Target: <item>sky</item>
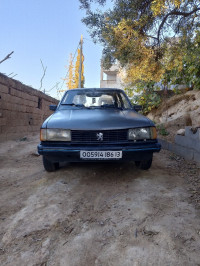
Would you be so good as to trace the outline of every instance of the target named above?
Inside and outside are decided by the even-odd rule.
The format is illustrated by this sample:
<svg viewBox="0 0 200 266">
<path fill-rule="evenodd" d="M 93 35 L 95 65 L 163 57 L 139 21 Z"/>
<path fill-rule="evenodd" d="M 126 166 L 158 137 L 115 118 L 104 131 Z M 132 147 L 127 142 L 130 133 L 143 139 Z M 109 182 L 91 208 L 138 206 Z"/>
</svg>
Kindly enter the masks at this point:
<svg viewBox="0 0 200 266">
<path fill-rule="evenodd" d="M 1 28 L 0 35 L 0 61 L 8 54 L 13 51 L 11 58 L 0 64 L 0 72 L 7 75 L 11 74 L 10 76 L 19 81 L 36 89 L 40 89 L 41 85 L 41 79 L 43 75 L 41 60 L 45 68 L 47 67 L 45 76 L 43 80 L 43 89 L 50 95 L 57 98 L 57 89 L 53 87 L 58 83 L 59 90 L 65 90 L 66 86 L 62 79 L 66 76 L 70 53 L 74 55 L 80 40 L 82 33 L 84 43 L 83 43 L 85 87 L 100 87 L 100 63 L 102 52 L 102 47 L 98 44 L 95 45 L 90 38 L 87 27 L 81 21 L 85 14 L 85 11 L 79 9 L 79 0 L 0 0 L 0 24 Z"/>
</svg>

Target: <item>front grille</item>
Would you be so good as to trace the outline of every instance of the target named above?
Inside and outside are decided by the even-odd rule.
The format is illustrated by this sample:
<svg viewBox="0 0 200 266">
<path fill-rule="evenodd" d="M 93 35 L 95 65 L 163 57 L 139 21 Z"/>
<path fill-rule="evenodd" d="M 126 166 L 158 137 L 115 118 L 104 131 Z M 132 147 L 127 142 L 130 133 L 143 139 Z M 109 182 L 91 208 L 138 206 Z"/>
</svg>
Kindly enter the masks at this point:
<svg viewBox="0 0 200 266">
<path fill-rule="evenodd" d="M 92 144 L 100 144 L 123 143 L 128 142 L 127 133 L 128 135 L 128 130 L 126 129 L 124 130 L 112 130 L 86 131 L 81 131 L 73 130 L 71 131 L 71 135 L 72 139 L 71 142 L 75 144 L 76 143 L 85 144 L 83 143 Z M 103 134 L 103 140 L 98 140 L 97 134 L 98 134 L 101 133 Z"/>
</svg>

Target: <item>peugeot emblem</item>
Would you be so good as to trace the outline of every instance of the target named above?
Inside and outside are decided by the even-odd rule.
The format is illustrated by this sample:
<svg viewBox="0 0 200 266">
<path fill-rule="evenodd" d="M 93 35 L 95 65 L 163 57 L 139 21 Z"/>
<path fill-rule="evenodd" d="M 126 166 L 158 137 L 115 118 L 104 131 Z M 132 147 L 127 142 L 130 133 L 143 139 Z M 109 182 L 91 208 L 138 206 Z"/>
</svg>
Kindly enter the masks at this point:
<svg viewBox="0 0 200 266">
<path fill-rule="evenodd" d="M 97 133 L 96 136 L 98 141 L 103 141 L 103 133 Z"/>
</svg>

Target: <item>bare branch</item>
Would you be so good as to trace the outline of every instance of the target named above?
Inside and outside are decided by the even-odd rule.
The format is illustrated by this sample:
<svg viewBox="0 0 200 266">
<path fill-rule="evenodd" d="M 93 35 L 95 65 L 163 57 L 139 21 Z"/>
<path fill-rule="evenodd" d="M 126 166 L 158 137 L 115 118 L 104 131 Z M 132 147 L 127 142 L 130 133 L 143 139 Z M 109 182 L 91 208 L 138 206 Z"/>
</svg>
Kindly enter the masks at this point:
<svg viewBox="0 0 200 266">
<path fill-rule="evenodd" d="M 49 90 L 45 92 L 50 92 L 51 91 L 55 88 L 58 89 L 58 84 L 59 86 L 60 82 L 58 82 Z"/>
<path fill-rule="evenodd" d="M 6 76 L 8 76 L 8 77 L 12 75 L 14 73 L 12 72 Z"/>
<path fill-rule="evenodd" d="M 4 59 L 0 61 L 0 64 L 4 62 L 6 60 L 12 58 L 10 57 L 14 52 L 13 50 L 11 53 L 7 55 Z"/>
<path fill-rule="evenodd" d="M 40 91 L 42 88 L 43 84 L 43 80 L 45 76 L 47 68 L 48 67 L 44 67 L 42 60 L 40 59 L 43 70 L 43 75 L 40 81 L 41 85 L 39 89 Z M 44 88 L 44 92 L 45 94 L 45 90 Z"/>
<path fill-rule="evenodd" d="M 155 39 L 153 40 L 158 40 L 157 37 L 156 37 L 149 35 L 145 34 L 144 36 L 146 36 L 148 38 Z"/>
<path fill-rule="evenodd" d="M 175 10 L 172 11 L 165 16 L 162 21 L 160 25 L 158 31 L 157 36 L 158 44 L 160 41 L 160 33 L 165 23 L 169 16 L 173 15 L 178 16 L 183 16 L 185 18 L 200 10 L 200 8 L 196 8 L 190 12 L 186 13 L 188 12 L 183 12 Z"/>
<path fill-rule="evenodd" d="M 10 78 L 13 78 L 18 75 L 16 74 L 15 74 Z"/>
</svg>

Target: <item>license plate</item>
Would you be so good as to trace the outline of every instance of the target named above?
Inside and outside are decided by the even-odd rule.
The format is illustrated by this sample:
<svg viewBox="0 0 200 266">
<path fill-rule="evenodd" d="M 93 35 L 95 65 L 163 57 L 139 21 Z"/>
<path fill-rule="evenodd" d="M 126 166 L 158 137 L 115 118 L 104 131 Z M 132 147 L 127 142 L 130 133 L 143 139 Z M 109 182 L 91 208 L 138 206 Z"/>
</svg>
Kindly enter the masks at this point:
<svg viewBox="0 0 200 266">
<path fill-rule="evenodd" d="M 123 158 L 122 157 L 122 151 L 80 151 L 80 158 L 83 159 L 87 159 L 102 160 L 119 159 Z"/>
</svg>

